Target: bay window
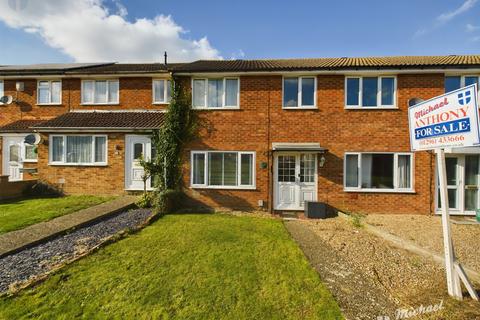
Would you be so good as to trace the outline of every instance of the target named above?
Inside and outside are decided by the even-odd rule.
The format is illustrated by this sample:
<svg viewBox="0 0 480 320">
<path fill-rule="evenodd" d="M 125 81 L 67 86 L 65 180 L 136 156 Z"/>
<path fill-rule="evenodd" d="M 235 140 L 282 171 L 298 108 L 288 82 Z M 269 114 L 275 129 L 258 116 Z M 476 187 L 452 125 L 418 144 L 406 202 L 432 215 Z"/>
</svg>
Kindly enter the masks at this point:
<svg viewBox="0 0 480 320">
<path fill-rule="evenodd" d="M 400 192 L 405 191 L 413 191 L 413 157 L 411 153 L 346 153 L 344 165 L 344 186 L 346 191 L 396 191 Z"/>
<path fill-rule="evenodd" d="M 199 109 L 204 109 L 235 108 L 239 108 L 239 78 L 210 78 L 208 79 L 193 79 L 192 83 L 193 91 L 192 95 L 193 107 Z"/>
<path fill-rule="evenodd" d="M 228 188 L 249 189 L 254 188 L 255 174 L 255 156 L 254 152 L 231 152 L 227 151 L 223 152 L 215 151 L 194 151 L 191 155 L 191 183 L 192 187 L 221 188 Z"/>
<path fill-rule="evenodd" d="M 107 161 L 107 136 L 103 135 L 50 135 L 50 164 L 84 165 L 106 165 Z"/>
<path fill-rule="evenodd" d="M 296 108 L 314 108 L 316 105 L 316 99 L 315 95 L 316 89 L 316 77 L 283 77 L 283 109 Z"/>
<path fill-rule="evenodd" d="M 480 83 L 480 79 L 478 75 L 466 75 L 462 76 L 446 76 L 444 81 L 445 93 L 447 93 L 461 88 L 469 85 L 477 83 L 477 89 L 480 89 L 478 86 Z"/>
<path fill-rule="evenodd" d="M 171 99 L 171 80 L 156 79 L 154 80 L 153 81 L 153 103 L 156 104 L 162 104 L 169 103 Z"/>
<path fill-rule="evenodd" d="M 37 84 L 37 104 L 42 105 L 42 104 L 47 105 L 57 104 L 61 104 L 61 90 L 62 86 L 61 81 L 44 80 L 40 80 Z"/>
<path fill-rule="evenodd" d="M 119 80 L 83 80 L 82 83 L 81 94 L 81 98 L 82 104 L 119 104 Z"/>
<path fill-rule="evenodd" d="M 392 76 L 382 76 L 380 77 L 346 77 L 345 82 L 345 104 L 346 108 L 396 108 L 396 78 Z"/>
</svg>

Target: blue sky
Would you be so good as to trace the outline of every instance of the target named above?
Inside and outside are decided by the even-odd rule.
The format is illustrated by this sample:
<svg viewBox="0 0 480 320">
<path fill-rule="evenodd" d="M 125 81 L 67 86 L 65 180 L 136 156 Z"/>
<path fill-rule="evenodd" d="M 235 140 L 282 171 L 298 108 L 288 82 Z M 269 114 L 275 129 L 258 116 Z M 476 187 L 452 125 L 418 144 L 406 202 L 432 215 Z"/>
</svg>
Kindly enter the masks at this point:
<svg viewBox="0 0 480 320">
<path fill-rule="evenodd" d="M 434 0 L 400 1 L 268 1 L 195 1 L 165 0 L 157 1 L 135 0 L 75 0 L 87 3 L 74 11 L 89 10 L 93 3 L 105 13 L 100 13 L 99 21 L 114 16 L 124 19 L 116 31 L 117 24 L 108 24 L 108 28 L 95 21 L 67 29 L 62 24 L 51 26 L 49 22 L 40 23 L 23 11 L 12 17 L 12 13 L 0 13 L 0 37 L 7 48 L 0 51 L 0 64 L 19 64 L 23 63 L 115 60 L 126 61 L 159 60 L 163 49 L 167 49 L 172 60 L 188 60 L 200 58 L 240 58 L 244 59 L 351 56 L 476 54 L 480 53 L 480 3 L 475 0 L 443 1 Z M 165 23 L 155 21 L 158 16 L 170 16 L 167 26 L 181 27 L 182 31 L 162 34 Z M 146 19 L 152 23 L 147 29 L 135 24 L 131 37 L 122 29 L 134 24 L 138 19 Z M 80 19 L 75 12 L 62 7 L 56 11 L 72 15 L 71 20 Z M 102 32 L 112 34 L 116 41 L 109 39 L 104 41 L 97 35 Z M 57 0 L 43 0 L 53 7 L 64 5 Z M 14 0 L 26 2 L 36 14 L 44 8 L 36 8 L 27 0 Z M 209 40 L 201 44 L 196 43 L 204 37 Z M 0 0 L 6 2 L 13 0 Z"/>
</svg>

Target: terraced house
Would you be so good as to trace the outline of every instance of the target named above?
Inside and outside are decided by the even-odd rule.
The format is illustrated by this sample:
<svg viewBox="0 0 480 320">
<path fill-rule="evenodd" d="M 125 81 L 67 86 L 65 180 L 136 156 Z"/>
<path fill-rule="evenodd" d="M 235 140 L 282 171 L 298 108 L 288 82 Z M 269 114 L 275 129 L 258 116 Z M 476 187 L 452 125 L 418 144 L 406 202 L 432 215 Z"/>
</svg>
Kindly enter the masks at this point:
<svg viewBox="0 0 480 320">
<path fill-rule="evenodd" d="M 439 208 L 434 154 L 429 152 L 411 153 L 409 143 L 407 109 L 410 98 L 427 99 L 478 81 L 480 74 L 480 56 L 419 56 L 413 57 L 330 58 L 308 59 L 203 61 L 179 64 L 67 64 L 0 67 L 0 96 L 11 95 L 14 102 L 0 106 L 2 172 L 12 180 L 37 178 L 58 186 L 68 193 L 90 193 L 119 194 L 143 189 L 143 171 L 138 162 L 140 155 L 151 157 L 150 131 L 161 126 L 170 95 L 170 80 L 181 81 L 191 94 L 193 107 L 199 114 L 202 123 L 199 138 L 189 145 L 185 159 L 185 188 L 191 205 L 218 208 L 259 209 L 274 211 L 302 211 L 306 201 L 321 201 L 343 210 L 368 213 L 402 213 L 435 214 Z M 451 149 L 447 159 L 449 200 L 452 213 L 470 215 L 479 207 L 480 148 Z M 37 145 L 25 143 L 25 136 L 38 133 Z"/>
</svg>

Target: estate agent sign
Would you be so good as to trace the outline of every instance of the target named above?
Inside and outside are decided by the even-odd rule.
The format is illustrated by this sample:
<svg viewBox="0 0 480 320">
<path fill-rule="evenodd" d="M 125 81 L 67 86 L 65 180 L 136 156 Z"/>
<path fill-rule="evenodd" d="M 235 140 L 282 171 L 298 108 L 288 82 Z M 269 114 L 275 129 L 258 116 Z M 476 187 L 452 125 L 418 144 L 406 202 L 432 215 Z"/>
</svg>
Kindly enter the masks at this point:
<svg viewBox="0 0 480 320">
<path fill-rule="evenodd" d="M 459 300 L 463 298 L 461 283 L 463 283 L 472 298 L 478 301 L 479 298 L 462 267 L 455 257 L 450 224 L 446 166 L 445 161 L 445 148 L 460 147 L 470 147 L 480 144 L 479 127 L 479 115 L 477 101 L 477 84 L 473 84 L 409 107 L 408 111 L 411 149 L 413 151 L 430 150 L 434 149 L 437 156 L 438 184 L 440 193 L 445 260 L 448 293 Z"/>
<path fill-rule="evenodd" d="M 473 84 L 465 87 L 417 104 L 409 108 L 409 120 L 411 147 L 412 151 L 429 150 L 441 148 L 460 147 L 474 146 L 480 144 L 479 121 L 479 115 L 477 101 L 477 84 Z"/>
</svg>

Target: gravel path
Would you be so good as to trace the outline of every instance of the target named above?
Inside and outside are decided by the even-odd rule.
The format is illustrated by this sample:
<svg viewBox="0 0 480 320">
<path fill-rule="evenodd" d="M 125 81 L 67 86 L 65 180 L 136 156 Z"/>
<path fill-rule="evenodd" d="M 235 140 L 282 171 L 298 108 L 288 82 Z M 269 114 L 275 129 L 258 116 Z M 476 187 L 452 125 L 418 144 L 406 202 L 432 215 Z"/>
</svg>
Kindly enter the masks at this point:
<svg viewBox="0 0 480 320">
<path fill-rule="evenodd" d="M 115 234 L 123 230 L 135 228 L 145 222 L 151 214 L 149 210 L 143 209 L 137 209 L 124 212 L 79 229 L 72 232 L 5 257 L 0 258 L 0 293 L 8 290 L 9 286 L 15 283 L 22 283 L 32 278 L 46 273 L 57 265 L 83 254 L 103 242 L 106 238 Z"/>
<path fill-rule="evenodd" d="M 392 234 L 414 242 L 421 246 L 443 256 L 443 242 L 441 216 L 405 215 L 370 215 L 366 217 L 366 222 L 382 229 Z M 480 253 L 479 249 L 480 229 L 480 224 L 472 225 L 462 225 L 451 223 L 452 234 L 452 238 L 454 242 L 455 252 L 461 263 L 479 272 L 480 272 Z"/>
<path fill-rule="evenodd" d="M 443 311 L 420 319 L 480 319 L 480 308 L 477 302 L 469 300 L 458 302 L 449 298 L 446 292 L 445 275 L 444 270 L 431 260 L 392 246 L 384 240 L 375 236 L 360 228 L 354 227 L 351 222 L 340 218 L 333 218 L 325 220 L 301 220 L 285 222 L 286 226 L 324 282 L 328 285 L 348 319 L 376 319 L 377 316 L 386 315 L 392 319 L 396 318 L 395 312 L 398 307 L 404 309 L 415 307 L 437 304 L 444 299 Z"/>
</svg>

